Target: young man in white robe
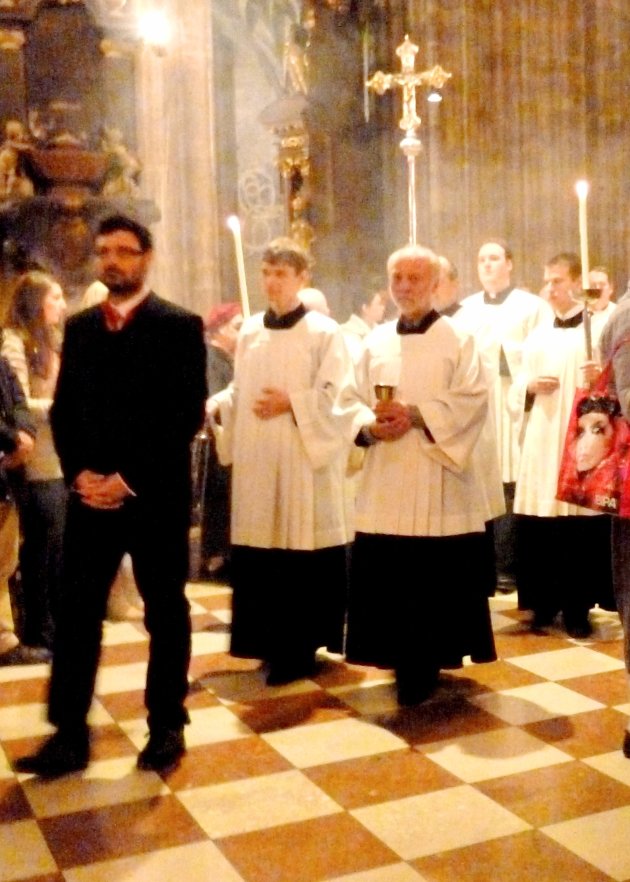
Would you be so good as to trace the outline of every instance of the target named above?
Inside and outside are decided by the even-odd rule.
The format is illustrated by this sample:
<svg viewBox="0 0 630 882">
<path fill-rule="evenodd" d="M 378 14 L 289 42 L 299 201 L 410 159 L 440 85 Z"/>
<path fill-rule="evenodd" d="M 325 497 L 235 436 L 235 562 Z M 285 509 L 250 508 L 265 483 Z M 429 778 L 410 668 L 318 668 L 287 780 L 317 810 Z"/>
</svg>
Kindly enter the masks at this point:
<svg viewBox="0 0 630 882">
<path fill-rule="evenodd" d="M 494 417 L 507 513 L 494 521 L 494 533 L 497 575 L 497 583 L 500 590 L 513 590 L 516 568 L 516 529 L 512 509 L 516 478 L 518 474 L 522 440 L 519 424 L 515 422 L 508 406 L 508 396 L 514 380 L 521 368 L 523 342 L 535 327 L 554 319 L 549 306 L 541 297 L 513 286 L 511 280 L 513 268 L 512 251 L 507 243 L 498 238 L 481 244 L 478 254 L 478 272 L 482 290 L 464 299 L 458 317 L 458 324 L 474 336 L 489 374 L 493 388 Z"/>
<path fill-rule="evenodd" d="M 351 540 L 344 508 L 344 475 L 351 435 L 352 411 L 358 404 L 350 355 L 337 322 L 316 311 L 306 311 L 299 294 L 307 278 L 308 258 L 292 240 L 278 239 L 269 245 L 262 257 L 262 283 L 270 308 L 244 321 L 236 347 L 234 383 L 210 400 L 209 412 L 220 420 L 224 458 L 232 460 L 232 561 L 233 611 L 231 651 L 234 656 L 260 658 L 267 664 L 267 684 L 280 685 L 314 673 L 316 649 L 323 646 L 338 652 L 342 649 L 346 599 L 346 544 Z"/>
<path fill-rule="evenodd" d="M 480 663 L 496 659 L 484 574 L 484 528 L 488 507 L 472 457 L 487 417 L 488 388 L 474 340 L 432 309 L 432 297 L 441 272 L 437 255 L 422 246 L 408 246 L 393 253 L 387 262 L 391 296 L 401 312 L 399 320 L 379 325 L 368 337 L 356 372 L 363 407 L 357 418 L 357 443 L 366 445 L 367 451 L 357 502 L 356 521 L 357 533 L 352 554 L 346 655 L 349 661 L 395 669 L 399 703 L 413 705 L 427 698 L 436 686 L 440 668 L 461 666 L 465 655 Z M 375 386 L 393 386 L 393 399 L 375 401 Z"/>
<path fill-rule="evenodd" d="M 519 544 L 518 592 L 520 608 L 534 610 L 533 627 L 537 631 L 551 625 L 558 612 L 562 613 L 564 626 L 570 637 L 583 638 L 590 636 L 589 610 L 597 601 L 611 607 L 610 520 L 608 516 L 555 499 L 566 434 L 576 390 L 594 380 L 598 373 L 598 366 L 587 358 L 583 318 L 583 303 L 575 296 L 581 288 L 581 265 L 577 255 L 565 252 L 554 256 L 545 267 L 545 292 L 556 318 L 535 330 L 524 344 L 522 370 L 514 385 L 511 401 L 516 417 L 528 416 L 513 511 L 518 514 Z M 593 346 L 597 345 L 602 326 L 592 323 Z"/>
</svg>

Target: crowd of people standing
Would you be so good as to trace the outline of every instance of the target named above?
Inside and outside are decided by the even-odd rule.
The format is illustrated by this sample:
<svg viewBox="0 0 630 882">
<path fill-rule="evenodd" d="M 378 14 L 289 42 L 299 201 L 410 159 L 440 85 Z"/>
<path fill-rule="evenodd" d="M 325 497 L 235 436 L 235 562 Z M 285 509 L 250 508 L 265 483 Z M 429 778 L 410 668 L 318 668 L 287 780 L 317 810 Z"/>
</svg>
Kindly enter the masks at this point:
<svg viewBox="0 0 630 882">
<path fill-rule="evenodd" d="M 610 551 L 623 541 L 624 521 L 556 500 L 555 486 L 575 389 L 593 382 L 600 372 L 599 337 L 615 355 L 615 371 L 625 395 L 627 359 L 609 338 L 618 316 L 605 267 L 594 269 L 592 286 L 602 291 L 585 336 L 580 259 L 566 251 L 549 258 L 540 294 L 512 285 L 513 256 L 500 238 L 483 243 L 477 256 L 481 291 L 461 300 L 456 267 L 424 246 L 407 245 L 387 260 L 388 291 L 397 315 L 385 322 L 386 296 L 381 290 L 357 304 L 357 312 L 341 327 L 313 297 L 309 256 L 291 239 L 273 240 L 262 254 L 261 275 L 267 310 L 244 319 L 236 302 L 213 307 L 203 327 L 199 318 L 160 299 L 146 285 L 153 249 L 150 231 L 126 217 L 103 221 L 96 236 L 96 259 L 106 299 L 67 320 L 62 348 L 59 328 L 65 307 L 60 287 L 44 273 L 30 273 L 17 284 L 1 352 L 16 373 L 14 414 L 2 474 L 27 466 L 16 498 L 23 530 L 20 564 L 23 620 L 5 663 L 29 663 L 28 650 L 52 655 L 48 715 L 57 730 L 36 753 L 18 760 L 17 768 L 49 777 L 86 767 L 91 753 L 87 714 L 94 687 L 108 593 L 124 554 L 130 554 L 151 640 L 146 693 L 149 741 L 137 760 L 139 768 L 162 770 L 175 766 L 185 749 L 187 671 L 190 654 L 190 616 L 185 596 L 191 499 L 190 446 L 205 424 L 205 453 L 202 498 L 202 574 L 232 585 L 231 654 L 263 661 L 269 687 L 316 674 L 318 649 L 344 654 L 348 662 L 394 669 L 399 704 L 416 706 L 433 693 L 442 669 L 496 659 L 488 599 L 496 591 L 516 590 L 535 634 L 556 625 L 578 640 L 591 636 L 590 610 L 595 604 L 620 611 L 624 627 L 630 619 L 625 556 Z M 590 548 L 588 567 L 578 548 Z"/>
</svg>

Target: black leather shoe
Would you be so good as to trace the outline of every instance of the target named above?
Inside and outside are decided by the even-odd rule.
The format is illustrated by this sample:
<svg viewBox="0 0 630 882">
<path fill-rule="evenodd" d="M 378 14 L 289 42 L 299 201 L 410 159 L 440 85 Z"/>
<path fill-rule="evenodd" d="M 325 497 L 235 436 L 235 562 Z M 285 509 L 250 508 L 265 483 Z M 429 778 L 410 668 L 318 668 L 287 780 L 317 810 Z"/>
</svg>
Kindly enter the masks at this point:
<svg viewBox="0 0 630 882">
<path fill-rule="evenodd" d="M 43 647 L 32 647 L 19 644 L 12 649 L 0 654 L 0 666 L 25 665 L 48 663 L 51 659 L 51 651 Z"/>
<path fill-rule="evenodd" d="M 623 756 L 630 759 L 630 731 L 625 731 L 624 736 L 622 747 Z"/>
<path fill-rule="evenodd" d="M 50 737 L 40 748 L 36 753 L 17 759 L 14 766 L 18 772 L 31 773 L 43 778 L 55 778 L 85 769 L 89 761 L 89 738 L 86 731 L 76 732 L 58 732 Z"/>
<path fill-rule="evenodd" d="M 137 769 L 145 771 L 165 772 L 175 770 L 181 758 L 186 753 L 186 748 L 183 728 L 178 729 L 161 729 L 151 732 L 148 742 L 139 755 L 137 761 Z"/>
<path fill-rule="evenodd" d="M 301 679 L 308 679 L 314 676 L 317 672 L 317 665 L 314 658 L 308 660 L 289 662 L 273 662 L 269 664 L 269 669 L 266 678 L 266 684 L 271 687 L 286 685 Z"/>
<path fill-rule="evenodd" d="M 566 630 L 569 637 L 576 639 L 588 639 L 592 634 L 592 626 L 588 620 L 580 621 L 565 623 Z"/>
</svg>

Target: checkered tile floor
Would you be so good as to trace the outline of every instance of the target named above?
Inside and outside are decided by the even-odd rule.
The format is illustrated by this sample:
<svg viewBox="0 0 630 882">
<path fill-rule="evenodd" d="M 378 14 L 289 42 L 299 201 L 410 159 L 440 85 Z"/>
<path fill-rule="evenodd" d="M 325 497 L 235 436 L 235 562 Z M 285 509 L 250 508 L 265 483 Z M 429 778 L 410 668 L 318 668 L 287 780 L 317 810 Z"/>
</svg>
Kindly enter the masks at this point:
<svg viewBox="0 0 630 882">
<path fill-rule="evenodd" d="M 267 689 L 255 665 L 228 656 L 229 591 L 221 586 L 189 585 L 195 629 L 187 755 L 178 771 L 166 777 L 135 771 L 135 758 L 146 737 L 142 695 L 147 637 L 139 624 L 106 625 L 104 653 L 92 715 L 95 737 L 95 759 L 85 773 L 46 783 L 12 772 L 10 761 L 35 747 L 49 729 L 44 721 L 45 667 L 0 669 L 0 882 L 325 882 L 566 882 L 630 881 L 630 765 L 619 749 L 629 709 L 617 616 L 595 611 L 596 639 L 577 643 L 557 634 L 536 637 L 526 631 L 512 595 L 492 600 L 500 661 L 443 676 L 437 695 L 418 709 L 398 710 L 388 673 L 344 665 L 339 659 L 327 658 L 315 680 Z"/>
</svg>

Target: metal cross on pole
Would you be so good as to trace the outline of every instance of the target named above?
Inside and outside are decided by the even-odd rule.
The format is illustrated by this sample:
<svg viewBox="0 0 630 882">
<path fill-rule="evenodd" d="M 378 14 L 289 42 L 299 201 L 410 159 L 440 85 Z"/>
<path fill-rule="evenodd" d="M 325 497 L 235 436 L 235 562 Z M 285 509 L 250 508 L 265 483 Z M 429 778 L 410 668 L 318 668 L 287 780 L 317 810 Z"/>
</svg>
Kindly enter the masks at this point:
<svg viewBox="0 0 630 882">
<path fill-rule="evenodd" d="M 406 133 L 400 144 L 401 149 L 407 160 L 408 178 L 409 244 L 416 244 L 417 226 L 415 161 L 423 146 L 416 131 L 421 126 L 421 119 L 416 110 L 416 87 L 423 86 L 439 92 L 452 75 L 439 65 L 421 72 L 414 71 L 415 57 L 418 52 L 418 46 L 412 43 L 406 34 L 403 42 L 395 51 L 401 60 L 401 73 L 384 73 L 378 70 L 365 84 L 380 96 L 390 89 L 397 86 L 402 88 L 403 102 L 403 113 L 398 126 Z"/>
</svg>

